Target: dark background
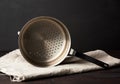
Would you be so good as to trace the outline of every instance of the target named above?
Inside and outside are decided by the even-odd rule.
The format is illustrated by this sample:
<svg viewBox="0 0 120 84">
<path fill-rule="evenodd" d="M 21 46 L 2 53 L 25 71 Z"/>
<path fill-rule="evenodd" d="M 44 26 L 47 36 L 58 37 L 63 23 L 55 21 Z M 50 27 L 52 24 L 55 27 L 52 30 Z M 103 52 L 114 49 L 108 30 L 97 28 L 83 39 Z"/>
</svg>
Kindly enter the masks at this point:
<svg viewBox="0 0 120 84">
<path fill-rule="evenodd" d="M 120 33 L 119 35 L 120 29 L 120 0 L 0 0 L 0 49 L 3 50 L 12 50 L 18 48 L 18 38 L 17 31 L 19 31 L 27 21 L 35 17 L 40 16 L 51 16 L 56 18 L 62 21 L 68 28 L 71 34 L 72 42 L 72 47 L 80 51 L 85 51 L 97 49 L 110 50 L 120 50 Z"/>
</svg>

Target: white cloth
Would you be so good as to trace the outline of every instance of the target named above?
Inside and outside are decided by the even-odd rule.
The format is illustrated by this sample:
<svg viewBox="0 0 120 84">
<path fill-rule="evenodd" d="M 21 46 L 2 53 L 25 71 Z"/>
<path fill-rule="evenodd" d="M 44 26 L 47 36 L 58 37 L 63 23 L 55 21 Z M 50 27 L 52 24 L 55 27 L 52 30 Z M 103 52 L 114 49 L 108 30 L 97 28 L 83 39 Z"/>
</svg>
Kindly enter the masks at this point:
<svg viewBox="0 0 120 84">
<path fill-rule="evenodd" d="M 73 57 L 68 56 L 64 61 L 64 63 L 54 67 L 45 67 L 47 68 L 37 67 L 32 65 L 25 60 L 21 54 L 19 49 L 15 49 L 17 50 L 14 50 L 1 57 L 0 58 L 0 71 L 4 73 L 9 76 L 10 76 L 11 81 L 15 82 L 19 82 L 30 79 L 36 78 L 40 78 L 54 76 L 66 74 L 70 74 L 77 73 L 86 72 L 86 71 L 102 69 L 102 68 L 94 64 L 84 60 L 78 58 L 73 56 Z M 97 58 L 97 59 L 107 63 L 111 66 L 114 66 L 120 64 L 120 59 L 115 58 L 109 55 L 105 52 L 101 50 L 94 50 L 96 51 L 91 51 L 84 53 L 95 58 Z"/>
</svg>

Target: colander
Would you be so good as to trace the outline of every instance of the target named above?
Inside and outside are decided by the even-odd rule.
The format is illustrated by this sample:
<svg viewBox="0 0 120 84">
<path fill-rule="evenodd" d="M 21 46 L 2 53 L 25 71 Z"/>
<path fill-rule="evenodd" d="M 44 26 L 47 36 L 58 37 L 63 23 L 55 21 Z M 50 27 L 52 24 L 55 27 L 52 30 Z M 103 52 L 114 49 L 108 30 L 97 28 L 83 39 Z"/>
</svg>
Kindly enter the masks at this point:
<svg viewBox="0 0 120 84">
<path fill-rule="evenodd" d="M 109 65 L 101 61 L 86 55 L 82 53 L 78 52 L 71 48 L 71 38 L 69 32 L 67 28 L 62 22 L 55 18 L 47 16 L 41 16 L 32 19 L 25 24 L 21 30 L 19 36 L 18 42 L 20 50 L 24 58 L 29 62 L 34 65 L 42 67 L 53 66 L 57 65 L 63 61 L 66 57 L 68 55 L 72 56 L 76 56 L 78 57 L 86 60 L 96 64 L 104 68 L 107 68 Z"/>
</svg>

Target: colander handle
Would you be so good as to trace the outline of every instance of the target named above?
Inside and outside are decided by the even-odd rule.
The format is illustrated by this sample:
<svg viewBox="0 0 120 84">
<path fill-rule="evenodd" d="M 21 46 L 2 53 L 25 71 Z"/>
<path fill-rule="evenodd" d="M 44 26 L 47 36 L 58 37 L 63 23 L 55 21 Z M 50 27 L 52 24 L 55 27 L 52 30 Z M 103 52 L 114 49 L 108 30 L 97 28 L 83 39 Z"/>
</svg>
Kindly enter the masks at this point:
<svg viewBox="0 0 120 84">
<path fill-rule="evenodd" d="M 69 54 L 83 59 L 87 61 L 91 62 L 104 68 L 105 69 L 109 68 L 109 65 L 108 64 L 94 58 L 82 53 L 78 52 L 73 49 L 71 49 Z"/>
</svg>

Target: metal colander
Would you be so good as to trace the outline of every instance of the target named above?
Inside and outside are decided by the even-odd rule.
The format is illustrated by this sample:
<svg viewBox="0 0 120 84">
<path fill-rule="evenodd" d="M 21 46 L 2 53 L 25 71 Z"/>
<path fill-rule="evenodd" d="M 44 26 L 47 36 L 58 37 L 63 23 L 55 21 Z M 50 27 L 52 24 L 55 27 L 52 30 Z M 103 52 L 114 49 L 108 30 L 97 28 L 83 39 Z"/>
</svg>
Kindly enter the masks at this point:
<svg viewBox="0 0 120 84">
<path fill-rule="evenodd" d="M 42 67 L 49 66 L 53 66 L 58 64 L 63 61 L 68 54 L 73 56 L 77 56 L 78 57 L 86 60 L 96 64 L 104 68 L 108 68 L 109 66 L 109 65 L 103 62 L 91 57 L 79 52 L 75 51 L 75 50 L 70 48 L 71 46 L 71 40 L 69 32 L 64 24 L 60 21 L 52 17 L 45 16 L 41 16 L 32 19 L 25 24 L 20 32 L 18 41 L 19 43 L 19 47 L 21 52 L 25 59 L 31 63 L 32 64 L 39 66 L 44 66 Z"/>
<path fill-rule="evenodd" d="M 67 29 L 64 24 L 57 20 L 57 19 L 50 17 L 45 16 L 41 16 L 41 17 L 34 18 L 25 24 L 20 33 L 19 38 L 19 45 L 21 52 L 26 59 L 31 63 L 40 66 L 47 66 L 56 65 L 62 61 L 64 60 L 64 59 L 67 55 L 69 51 L 71 43 L 70 35 Z"/>
</svg>

